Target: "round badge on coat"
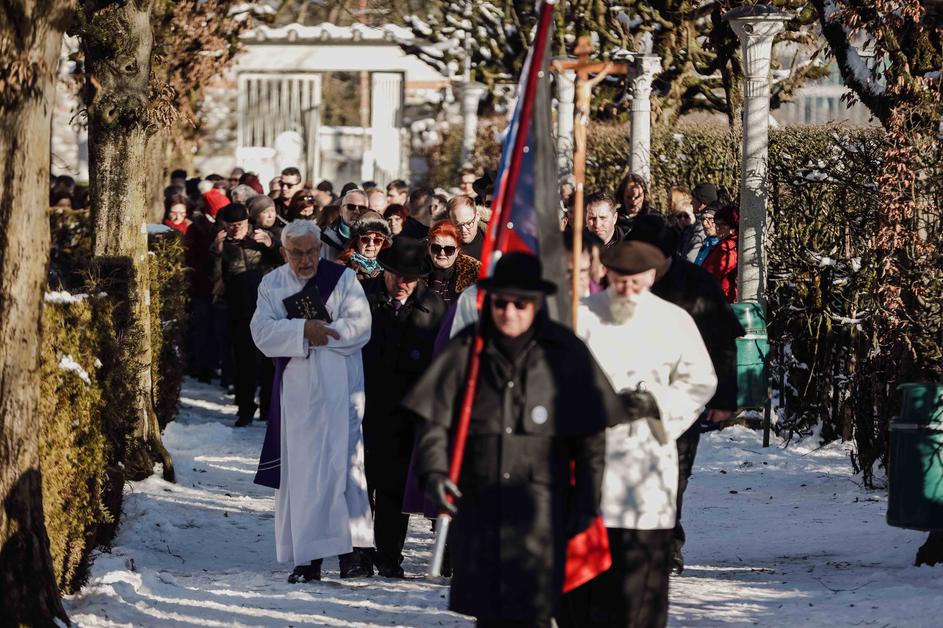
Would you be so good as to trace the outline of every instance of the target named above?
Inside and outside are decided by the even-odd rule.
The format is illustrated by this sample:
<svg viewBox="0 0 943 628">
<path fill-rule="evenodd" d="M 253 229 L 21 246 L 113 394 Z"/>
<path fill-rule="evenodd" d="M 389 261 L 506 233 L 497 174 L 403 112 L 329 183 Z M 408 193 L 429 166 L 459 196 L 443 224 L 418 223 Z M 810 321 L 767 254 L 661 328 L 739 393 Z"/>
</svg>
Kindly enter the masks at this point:
<svg viewBox="0 0 943 628">
<path fill-rule="evenodd" d="M 547 422 L 548 416 L 548 412 L 546 408 L 542 406 L 537 406 L 532 409 L 531 418 L 534 423 L 538 425 L 542 425 Z"/>
</svg>

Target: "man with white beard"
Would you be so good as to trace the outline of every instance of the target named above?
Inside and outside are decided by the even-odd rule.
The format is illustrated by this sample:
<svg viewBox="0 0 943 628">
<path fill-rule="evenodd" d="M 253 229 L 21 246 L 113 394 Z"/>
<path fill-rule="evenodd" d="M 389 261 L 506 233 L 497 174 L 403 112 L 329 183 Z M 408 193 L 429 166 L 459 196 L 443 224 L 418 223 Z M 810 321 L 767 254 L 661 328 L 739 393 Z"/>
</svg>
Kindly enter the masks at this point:
<svg viewBox="0 0 943 628">
<path fill-rule="evenodd" d="M 671 563 L 678 471 L 676 440 L 692 424 L 715 390 L 716 380 L 711 361 L 694 321 L 684 310 L 650 293 L 657 271 L 664 263 L 664 256 L 654 245 L 626 240 L 604 251 L 602 257 L 610 287 L 583 300 L 578 315 L 578 335 L 583 339 L 623 400 L 629 421 L 607 429 L 607 456 L 601 509 L 608 532 L 613 563 L 611 569 L 572 593 L 570 609 L 582 609 L 584 616 L 575 618 L 577 626 L 664 627 L 667 621 L 669 575 Z"/>
<path fill-rule="evenodd" d="M 371 320 L 369 304 L 354 271 L 320 258 L 321 234 L 315 222 L 302 220 L 289 223 L 282 232 L 282 255 L 287 263 L 264 277 L 259 288 L 257 308 L 251 322 L 252 337 L 260 350 L 275 361 L 276 371 L 270 417 L 256 482 L 277 489 L 275 527 L 277 561 L 296 565 L 288 582 L 320 580 L 322 558 L 339 555 L 341 578 L 369 576 L 373 573 L 369 548 L 373 546 L 373 523 L 367 495 L 361 425 L 364 408 L 364 385 L 361 349 L 370 338 Z"/>
</svg>

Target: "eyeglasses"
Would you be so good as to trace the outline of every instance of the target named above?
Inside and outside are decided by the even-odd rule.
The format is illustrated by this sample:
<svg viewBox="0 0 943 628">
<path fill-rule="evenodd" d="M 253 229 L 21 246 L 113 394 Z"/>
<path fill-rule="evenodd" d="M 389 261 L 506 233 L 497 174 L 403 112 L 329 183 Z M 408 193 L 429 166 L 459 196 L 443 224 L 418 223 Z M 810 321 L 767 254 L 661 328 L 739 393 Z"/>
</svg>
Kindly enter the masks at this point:
<svg viewBox="0 0 943 628">
<path fill-rule="evenodd" d="M 316 200 L 314 196 L 312 195 L 307 195 L 303 197 L 303 201 L 307 202 L 308 203 L 312 203 Z"/>
<path fill-rule="evenodd" d="M 363 235 L 359 237 L 359 243 L 366 246 L 371 245 L 376 245 L 374 246 L 382 245 L 385 241 L 385 237 L 378 235 Z"/>
<path fill-rule="evenodd" d="M 282 180 L 278 183 L 280 183 L 281 187 L 289 187 L 288 188 L 297 186 L 301 184 L 301 183 L 300 179 L 298 182 L 294 182 L 283 180 Z"/>
<path fill-rule="evenodd" d="M 348 211 L 352 211 L 363 212 L 369 211 L 370 208 L 367 206 L 350 203 L 346 203 L 345 207 Z"/>
<path fill-rule="evenodd" d="M 513 305 L 516 310 L 520 311 L 525 309 L 535 302 L 533 300 L 524 298 L 510 299 L 502 297 L 494 297 L 491 302 L 494 307 L 499 310 L 505 310 L 509 305 Z"/>
<path fill-rule="evenodd" d="M 470 227 L 476 223 L 478 219 L 477 213 L 471 219 L 465 222 L 455 224 L 455 228 L 464 230 Z"/>
<path fill-rule="evenodd" d="M 445 246 L 437 244 L 430 244 L 430 249 L 433 255 L 438 255 L 442 253 L 449 257 L 450 257 L 456 253 L 457 247 L 452 245 L 447 245 Z"/>
</svg>

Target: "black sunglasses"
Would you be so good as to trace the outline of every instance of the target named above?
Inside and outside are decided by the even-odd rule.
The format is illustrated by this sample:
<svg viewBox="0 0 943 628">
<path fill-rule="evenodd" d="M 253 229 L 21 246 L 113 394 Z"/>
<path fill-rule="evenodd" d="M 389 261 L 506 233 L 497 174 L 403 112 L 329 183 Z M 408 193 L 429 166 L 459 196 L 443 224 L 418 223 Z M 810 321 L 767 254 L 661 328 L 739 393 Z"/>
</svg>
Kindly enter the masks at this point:
<svg viewBox="0 0 943 628">
<path fill-rule="evenodd" d="M 497 297 L 492 299 L 492 303 L 495 308 L 499 310 L 505 310 L 511 303 L 518 311 L 523 310 L 529 306 L 533 301 L 525 298 L 512 299 Z"/>
<path fill-rule="evenodd" d="M 370 208 L 367 206 L 350 203 L 347 203 L 345 206 L 346 209 L 350 211 L 357 211 L 364 212 L 369 211 Z"/>
<path fill-rule="evenodd" d="M 430 249 L 434 256 L 444 252 L 446 256 L 451 256 L 456 253 L 457 248 L 456 246 L 448 245 L 445 246 L 437 244 L 431 244 Z"/>
</svg>

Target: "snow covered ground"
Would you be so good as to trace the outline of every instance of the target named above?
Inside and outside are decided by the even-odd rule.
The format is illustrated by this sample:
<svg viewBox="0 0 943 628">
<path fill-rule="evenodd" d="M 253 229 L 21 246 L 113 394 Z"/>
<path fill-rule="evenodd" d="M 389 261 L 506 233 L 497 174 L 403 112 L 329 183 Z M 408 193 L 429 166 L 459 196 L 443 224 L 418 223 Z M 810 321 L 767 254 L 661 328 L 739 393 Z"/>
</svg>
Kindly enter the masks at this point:
<svg viewBox="0 0 943 628">
<path fill-rule="evenodd" d="M 251 483 L 263 434 L 262 423 L 239 431 L 230 428 L 236 409 L 217 387 L 186 382 L 179 419 L 168 426 L 164 439 L 175 460 L 179 484 L 167 484 L 156 476 L 127 486 L 123 521 L 112 550 L 96 555 L 89 584 L 65 602 L 72 620 L 81 626 L 468 626 L 470 620 L 446 611 L 447 587 L 421 579 L 432 538 L 425 521 L 414 518 L 407 550 L 407 580 L 372 579 L 340 582 L 335 561 L 326 561 L 326 581 L 293 586 L 285 582 L 289 568 L 274 561 L 272 492 Z M 812 625 L 943 626 L 943 569 L 912 568 L 913 557 L 923 538 L 922 533 L 892 529 L 885 524 L 886 495 L 864 489 L 852 474 L 843 446 L 762 449 L 758 435 L 744 428 L 734 428 L 705 436 L 686 501 L 687 571 L 671 581 L 671 625 L 753 624 L 783 626 Z"/>
</svg>

